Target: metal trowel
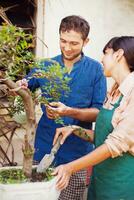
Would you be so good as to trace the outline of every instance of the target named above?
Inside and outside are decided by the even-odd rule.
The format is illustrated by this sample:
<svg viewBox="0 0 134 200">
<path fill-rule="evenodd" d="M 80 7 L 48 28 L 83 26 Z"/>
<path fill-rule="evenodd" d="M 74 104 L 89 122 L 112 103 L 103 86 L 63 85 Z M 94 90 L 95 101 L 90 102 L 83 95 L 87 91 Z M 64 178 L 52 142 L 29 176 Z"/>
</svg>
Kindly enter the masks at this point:
<svg viewBox="0 0 134 200">
<path fill-rule="evenodd" d="M 50 154 L 45 154 L 45 155 L 40 162 L 37 167 L 37 172 L 40 173 L 45 172 L 49 167 L 52 163 L 55 157 L 55 155 L 59 149 L 61 145 L 60 142 L 62 138 L 62 135 L 60 134 L 55 144 L 51 150 Z"/>
</svg>

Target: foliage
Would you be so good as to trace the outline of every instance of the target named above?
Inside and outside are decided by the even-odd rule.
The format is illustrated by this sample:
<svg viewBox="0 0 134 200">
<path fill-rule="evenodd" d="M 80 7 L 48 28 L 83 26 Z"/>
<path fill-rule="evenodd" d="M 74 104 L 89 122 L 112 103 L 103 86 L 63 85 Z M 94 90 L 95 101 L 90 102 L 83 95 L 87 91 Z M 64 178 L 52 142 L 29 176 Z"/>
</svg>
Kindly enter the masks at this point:
<svg viewBox="0 0 134 200">
<path fill-rule="evenodd" d="M 24 78 L 29 70 L 36 67 L 35 71 L 32 75 L 32 77 L 44 78 L 48 80 L 45 86 L 43 86 L 43 90 L 44 92 L 36 98 L 34 94 L 32 94 L 34 99 L 38 100 L 38 102 L 45 104 L 47 104 L 52 101 L 59 101 L 61 95 L 67 95 L 69 91 L 68 83 L 70 79 L 66 76 L 67 71 L 59 65 L 60 64 L 55 61 L 50 60 L 37 60 L 31 50 L 33 47 L 33 36 L 30 34 L 25 33 L 21 28 L 16 27 L 12 25 L 7 25 L 5 24 L 1 27 L 0 32 L 0 70 L 5 71 L 5 76 L 15 81 Z M 10 107 L 9 111 L 10 111 L 11 116 L 18 114 L 24 111 L 24 106 L 22 100 L 22 98 L 18 96 L 11 96 L 13 95 L 9 96 Z M 50 62 L 50 66 L 46 67 L 45 69 L 44 64 L 45 61 Z"/>
<path fill-rule="evenodd" d="M 23 171 L 21 170 L 23 169 L 10 168 L 8 169 L 2 169 L 0 172 L 0 183 L 5 184 L 10 184 L 23 183 L 31 181 L 29 182 L 41 181 L 39 182 L 44 181 L 48 181 L 52 179 L 54 177 L 51 175 L 52 169 L 52 168 L 47 169 L 45 173 L 38 173 L 36 172 L 36 168 L 33 168 L 32 173 L 32 177 L 29 179 L 25 176 Z"/>
<path fill-rule="evenodd" d="M 16 114 L 21 114 L 19 113 L 24 112 L 25 108 L 24 110 L 24 105 L 21 97 L 19 96 L 11 96 L 11 94 L 8 98 L 10 104 L 9 105 L 9 113 L 12 117 L 13 116 Z"/>
<path fill-rule="evenodd" d="M 34 142 L 36 130 L 35 107 L 35 102 L 38 101 L 44 104 L 48 104 L 52 101 L 59 101 L 62 95 L 67 95 L 69 91 L 68 83 L 70 80 L 67 75 L 66 70 L 55 61 L 50 60 L 46 68 L 44 65 L 45 60 L 36 60 L 35 56 L 32 51 L 33 46 L 33 35 L 26 33 L 20 28 L 18 28 L 12 25 L 3 25 L 0 29 L 0 78 L 1 83 L 6 84 L 9 90 L 8 93 L 9 97 L 10 109 L 7 109 L 14 118 L 16 114 L 18 114 L 25 110 L 27 123 L 25 139 L 24 138 L 23 153 L 24 156 L 23 161 L 23 167 L 24 173 L 27 177 L 31 177 L 32 171 L 32 164 L 34 149 Z M 36 93 L 31 94 L 28 90 L 26 91 L 21 89 L 15 82 L 25 77 L 31 68 L 33 73 L 32 73 L 28 81 L 33 77 L 36 77 L 40 79 L 44 79 L 45 84 L 42 88 L 40 95 L 36 96 Z M 62 118 L 58 118 L 55 122 L 63 124 Z M 19 96 L 14 95 L 15 91 Z M 22 174 L 22 179 L 26 180 L 25 179 Z M 16 176 L 19 176 L 18 171 Z M 12 180 L 8 180 L 9 182 Z"/>
<path fill-rule="evenodd" d="M 35 73 L 34 72 L 33 77 L 45 78 L 48 80 L 45 85 L 45 86 L 42 87 L 43 91 L 42 96 L 41 96 L 38 98 L 41 103 L 47 104 L 52 101 L 59 101 L 61 95 L 67 96 L 70 90 L 67 83 L 70 82 L 68 81 L 71 79 L 64 75 L 68 72 L 67 71 L 66 69 L 61 67 L 60 64 L 55 61 L 49 60 L 45 59 L 47 60 L 42 60 L 42 64 L 40 67 L 40 69 L 37 69 Z M 50 61 L 48 62 L 53 63 L 45 69 L 43 63 L 46 61 Z M 45 99 L 42 97 L 46 96 L 46 98 Z"/>
<path fill-rule="evenodd" d="M 26 73 L 27 73 L 28 69 L 34 66 L 34 56 L 31 50 L 29 49 L 33 48 L 33 36 L 30 34 L 26 34 L 22 29 L 11 25 L 9 26 L 5 24 L 2 27 L 1 25 L 0 34 L 0 70 L 2 70 L 6 72 L 6 76 L 11 78 L 13 80 L 19 79 L 23 78 Z"/>
<path fill-rule="evenodd" d="M 18 183 L 18 181 L 21 182 L 26 182 L 26 178 L 24 174 L 23 172 L 22 174 L 22 170 L 18 169 L 20 170 L 12 169 L 8 169 L 10 170 L 1 170 L 0 175 L 0 183 L 5 183 L 3 184 L 12 183 Z"/>
</svg>

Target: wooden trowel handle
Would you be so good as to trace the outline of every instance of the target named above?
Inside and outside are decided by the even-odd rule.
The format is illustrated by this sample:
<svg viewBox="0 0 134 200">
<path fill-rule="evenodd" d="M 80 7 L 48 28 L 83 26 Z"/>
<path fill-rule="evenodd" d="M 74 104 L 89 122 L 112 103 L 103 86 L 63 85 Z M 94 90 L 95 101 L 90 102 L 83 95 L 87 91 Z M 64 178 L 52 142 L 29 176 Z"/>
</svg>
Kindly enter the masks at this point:
<svg viewBox="0 0 134 200">
<path fill-rule="evenodd" d="M 56 142 L 51 151 L 51 153 L 52 151 L 55 155 L 59 149 L 61 145 L 60 142 L 62 138 L 62 134 L 60 134 Z"/>
</svg>

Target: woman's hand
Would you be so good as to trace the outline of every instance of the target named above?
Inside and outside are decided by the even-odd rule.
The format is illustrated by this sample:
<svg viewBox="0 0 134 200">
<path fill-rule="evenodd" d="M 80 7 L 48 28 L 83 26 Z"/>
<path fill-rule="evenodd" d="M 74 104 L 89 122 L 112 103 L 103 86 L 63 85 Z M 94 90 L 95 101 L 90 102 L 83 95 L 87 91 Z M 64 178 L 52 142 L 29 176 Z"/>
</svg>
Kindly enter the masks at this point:
<svg viewBox="0 0 134 200">
<path fill-rule="evenodd" d="M 72 133 L 74 129 L 74 127 L 78 127 L 76 126 L 65 126 L 67 127 L 58 128 L 57 127 L 56 132 L 53 142 L 53 146 L 55 144 L 60 134 L 61 136 L 62 134 L 62 138 L 60 144 L 62 145 L 67 137 L 72 134 Z"/>
<path fill-rule="evenodd" d="M 52 175 L 57 175 L 57 181 L 56 186 L 58 190 L 62 190 L 66 188 L 68 186 L 70 178 L 73 172 L 69 164 L 64 164 L 66 165 L 61 165 L 55 168 L 54 173 L 53 171 Z"/>
</svg>

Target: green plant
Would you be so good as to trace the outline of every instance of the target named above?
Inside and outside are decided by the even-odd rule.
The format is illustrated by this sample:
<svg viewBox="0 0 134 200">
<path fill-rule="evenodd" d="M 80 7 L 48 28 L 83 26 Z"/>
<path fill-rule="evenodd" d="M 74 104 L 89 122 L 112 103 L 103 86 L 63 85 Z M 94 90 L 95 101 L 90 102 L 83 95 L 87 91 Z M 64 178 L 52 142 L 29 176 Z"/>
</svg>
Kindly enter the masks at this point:
<svg viewBox="0 0 134 200">
<path fill-rule="evenodd" d="M 52 179 L 54 177 L 51 174 L 52 170 L 51 168 L 46 170 L 46 172 L 44 173 L 37 173 L 36 168 L 33 168 L 32 171 L 32 176 L 31 178 L 27 178 L 22 170 L 23 169 L 17 168 L 19 169 L 13 168 L 9 169 L 4 169 L 0 171 L 0 183 L 3 184 L 13 184 L 20 183 L 31 182 L 35 182 L 39 181 L 40 182 L 44 181 L 48 181 Z"/>
<path fill-rule="evenodd" d="M 36 60 L 35 56 L 31 50 L 34 46 L 33 40 L 33 36 L 24 32 L 21 28 L 18 28 L 12 25 L 8 25 L 4 24 L 0 30 L 0 82 L 4 84 L 8 87 L 8 92 L 9 90 L 8 96 L 10 107 L 10 113 L 12 117 L 17 113 L 19 113 L 25 110 L 27 119 L 26 134 L 24 140 L 23 151 L 24 157 L 23 166 L 24 174 L 28 177 L 30 177 L 32 172 L 32 161 L 34 150 L 34 141 L 36 130 L 35 107 L 35 100 L 45 104 L 47 104 L 51 101 L 59 101 L 61 94 L 67 95 L 69 91 L 68 83 L 70 79 L 66 75 L 66 70 L 59 65 L 59 63 L 49 60 L 51 64 L 45 69 L 43 64 L 44 60 Z M 33 93 L 32 95 L 29 90 L 24 90 L 17 86 L 16 81 L 25 77 L 28 71 L 33 68 L 37 68 L 32 75 L 33 76 L 41 78 L 46 78 L 47 82 L 43 89 L 44 92 L 37 96 Z M 62 123 L 62 120 L 58 118 L 57 121 L 58 123 Z M 14 91 L 18 96 L 14 95 Z"/>
<path fill-rule="evenodd" d="M 5 71 L 6 77 L 8 77 L 13 80 L 22 79 L 27 72 L 27 71 L 34 66 L 35 62 L 34 60 L 35 60 L 34 54 L 30 51 L 33 47 L 34 46 L 33 41 L 33 36 L 30 34 L 25 33 L 21 28 L 18 28 L 12 25 L 8 26 L 10 25 L 3 24 L 5 25 L 1 26 L 0 33 L 0 70 Z"/>
</svg>

